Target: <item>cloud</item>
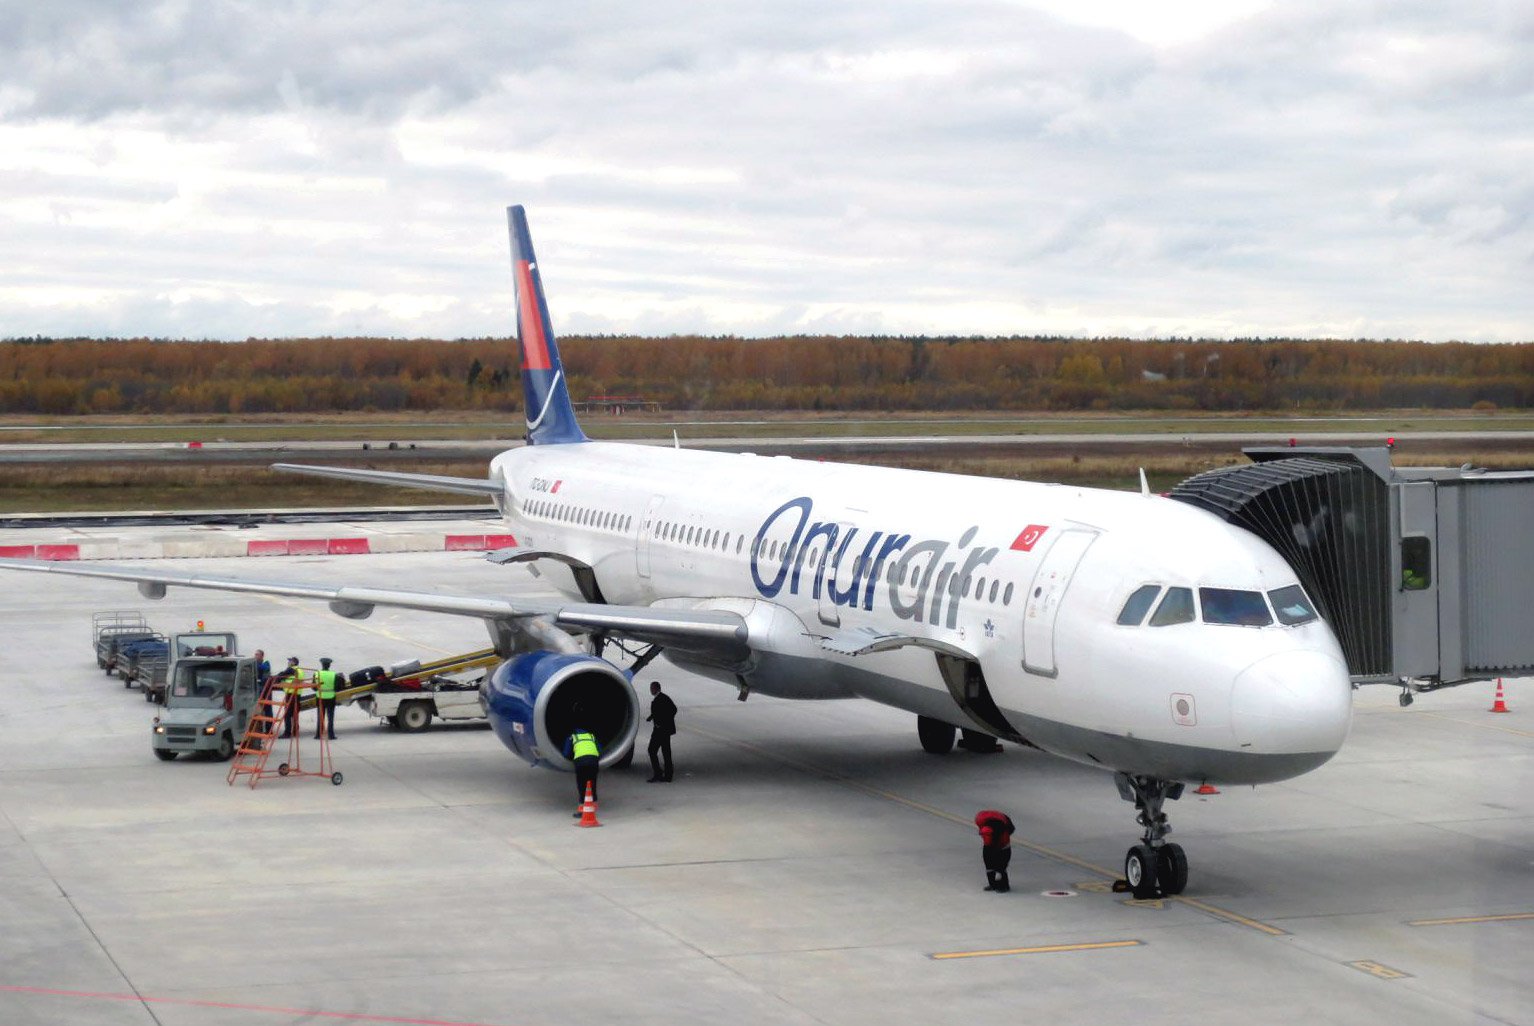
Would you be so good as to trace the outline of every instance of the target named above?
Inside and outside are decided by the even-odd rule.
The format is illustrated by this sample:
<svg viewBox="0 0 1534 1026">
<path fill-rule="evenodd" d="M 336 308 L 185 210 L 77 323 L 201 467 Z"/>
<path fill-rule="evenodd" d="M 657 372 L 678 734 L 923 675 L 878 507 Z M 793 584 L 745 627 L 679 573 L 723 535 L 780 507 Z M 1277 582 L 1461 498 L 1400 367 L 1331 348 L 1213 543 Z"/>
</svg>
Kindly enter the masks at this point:
<svg viewBox="0 0 1534 1026">
<path fill-rule="evenodd" d="M 1534 15 L 1505 4 L 1133 4 L 974 0 L 936 7 L 910 2 L 660 3 L 210 3 L 10 5 L 0 19 L 0 245 L 16 256 L 0 279 L 0 336 L 63 332 L 232 337 L 337 333 L 480 335 L 510 330 L 503 206 L 527 203 L 559 330 L 768 334 L 822 330 L 908 333 L 1353 334 L 1496 340 L 1534 338 L 1530 291 L 1534 69 L 1521 57 L 1534 41 Z"/>
</svg>

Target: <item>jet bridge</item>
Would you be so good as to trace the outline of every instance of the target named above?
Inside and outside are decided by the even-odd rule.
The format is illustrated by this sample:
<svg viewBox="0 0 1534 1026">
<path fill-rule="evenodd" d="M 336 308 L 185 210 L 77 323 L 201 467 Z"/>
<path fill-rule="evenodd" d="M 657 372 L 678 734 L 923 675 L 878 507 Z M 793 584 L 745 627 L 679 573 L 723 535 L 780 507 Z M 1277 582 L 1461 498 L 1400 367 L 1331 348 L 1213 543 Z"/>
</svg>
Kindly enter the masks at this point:
<svg viewBox="0 0 1534 1026">
<path fill-rule="evenodd" d="M 1529 614 L 1534 597 L 1534 471 L 1496 472 L 1473 468 L 1396 468 L 1387 448 L 1259 447 L 1243 450 L 1253 463 L 1203 473 L 1178 484 L 1169 496 L 1209 511 L 1262 537 L 1286 558 L 1340 640 L 1352 678 L 1359 683 L 1414 681 L 1418 691 L 1496 676 L 1534 673 L 1534 635 Z"/>
</svg>

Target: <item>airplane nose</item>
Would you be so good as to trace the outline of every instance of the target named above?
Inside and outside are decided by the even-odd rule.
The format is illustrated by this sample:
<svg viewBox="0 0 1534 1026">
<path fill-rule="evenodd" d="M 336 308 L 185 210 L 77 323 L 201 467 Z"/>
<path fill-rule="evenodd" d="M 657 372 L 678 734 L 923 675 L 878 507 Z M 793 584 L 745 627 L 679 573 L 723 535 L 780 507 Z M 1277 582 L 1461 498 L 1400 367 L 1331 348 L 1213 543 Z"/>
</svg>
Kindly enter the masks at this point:
<svg viewBox="0 0 1534 1026">
<path fill-rule="evenodd" d="M 1352 702 L 1351 685 L 1345 664 L 1333 655 L 1312 651 L 1294 651 L 1267 656 L 1236 675 L 1232 692 L 1232 723 L 1238 744 L 1251 753 L 1334 753 L 1342 746 L 1350 726 Z"/>
</svg>

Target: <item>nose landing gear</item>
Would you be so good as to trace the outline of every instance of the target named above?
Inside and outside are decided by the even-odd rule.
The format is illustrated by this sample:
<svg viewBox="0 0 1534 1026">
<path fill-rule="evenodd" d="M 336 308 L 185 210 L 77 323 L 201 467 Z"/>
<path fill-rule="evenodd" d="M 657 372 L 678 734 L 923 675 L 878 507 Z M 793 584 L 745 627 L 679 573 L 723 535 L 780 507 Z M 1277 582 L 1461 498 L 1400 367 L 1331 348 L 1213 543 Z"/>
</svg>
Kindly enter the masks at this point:
<svg viewBox="0 0 1534 1026">
<path fill-rule="evenodd" d="M 1122 798 L 1135 804 L 1137 811 L 1137 821 L 1143 828 L 1142 840 L 1125 854 L 1124 875 L 1136 899 L 1150 899 L 1182 893 L 1187 883 L 1188 863 L 1182 846 L 1164 839 L 1172 830 L 1162 809 L 1165 799 L 1178 800 L 1183 793 L 1184 783 L 1118 773 L 1115 782 Z"/>
</svg>

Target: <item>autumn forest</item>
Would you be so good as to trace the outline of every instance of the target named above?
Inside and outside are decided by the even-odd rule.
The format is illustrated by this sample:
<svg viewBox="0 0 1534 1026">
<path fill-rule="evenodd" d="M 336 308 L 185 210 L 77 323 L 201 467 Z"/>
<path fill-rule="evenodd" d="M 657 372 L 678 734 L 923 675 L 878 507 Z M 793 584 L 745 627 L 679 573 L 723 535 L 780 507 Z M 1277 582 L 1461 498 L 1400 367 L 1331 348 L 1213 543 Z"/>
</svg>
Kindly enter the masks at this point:
<svg viewBox="0 0 1534 1026">
<path fill-rule="evenodd" d="M 1454 343 L 1271 340 L 1183 341 L 933 338 L 799 337 L 758 339 L 682 337 L 566 337 L 560 343 L 573 397 L 636 395 L 673 410 L 963 411 L 968 410 L 1333 410 L 1399 408 L 1534 408 L 1534 343 L 1489 345 Z M 153 340 L 21 339 L 0 342 L 0 413 L 54 415 L 136 413 L 239 414 L 362 411 L 517 409 L 521 400 L 513 343 L 505 339 L 456 340 L 320 339 L 223 342 Z"/>
</svg>

